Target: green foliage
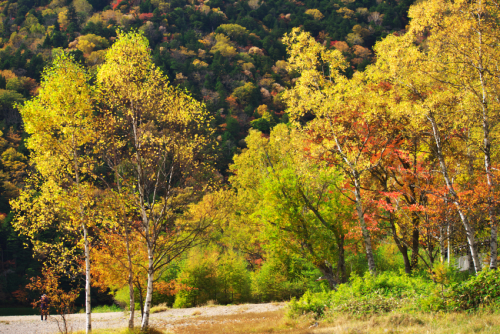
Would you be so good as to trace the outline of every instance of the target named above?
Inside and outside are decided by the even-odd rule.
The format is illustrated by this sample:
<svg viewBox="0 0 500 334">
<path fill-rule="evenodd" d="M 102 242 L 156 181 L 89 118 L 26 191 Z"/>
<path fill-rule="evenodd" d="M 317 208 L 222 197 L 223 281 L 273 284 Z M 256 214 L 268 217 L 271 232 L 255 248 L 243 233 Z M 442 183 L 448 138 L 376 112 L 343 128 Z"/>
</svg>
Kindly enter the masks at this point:
<svg viewBox="0 0 500 334">
<path fill-rule="evenodd" d="M 451 288 L 449 293 L 447 296 L 449 309 L 459 311 L 472 311 L 491 307 L 496 309 L 500 309 L 500 271 L 496 270 L 483 270 L 476 276 L 472 276 L 469 280 L 455 284 Z"/>
<path fill-rule="evenodd" d="M 353 275 L 348 283 L 340 285 L 337 291 L 325 292 L 315 294 L 308 292 L 298 300 L 293 299 L 289 305 L 289 315 L 297 315 L 312 312 L 318 316 L 323 315 L 327 309 L 331 312 L 337 312 L 346 313 L 359 316 L 368 314 L 390 312 L 394 310 L 403 310 L 407 311 L 418 310 L 420 307 L 420 302 L 430 295 L 436 287 L 436 284 L 429 280 L 421 277 L 413 277 L 402 273 L 384 272 L 374 276 L 367 272 L 362 276 Z"/>
<path fill-rule="evenodd" d="M 103 305 L 92 308 L 92 313 L 99 313 L 118 312 L 123 312 L 123 309 L 118 306 L 114 304 L 112 305 Z"/>
<path fill-rule="evenodd" d="M 320 272 L 311 264 L 298 257 L 294 258 L 287 256 L 280 256 L 274 254 L 262 264 L 261 268 L 254 272 L 252 278 L 252 292 L 255 300 L 262 302 L 266 302 L 282 300 L 287 300 L 294 297 L 299 297 L 309 288 L 314 290 L 318 290 L 320 284 L 311 285 L 315 278 L 320 277 Z"/>
<path fill-rule="evenodd" d="M 190 253 L 178 278 L 178 282 L 183 286 L 176 296 L 174 308 L 189 307 L 204 304 L 209 300 L 214 300 L 222 304 L 238 302 L 244 302 L 250 300 L 251 286 L 250 272 L 248 271 L 246 262 L 241 255 L 231 250 L 228 250 L 222 253 L 214 249 L 194 249 Z"/>
<path fill-rule="evenodd" d="M 256 96 L 256 92 L 257 88 L 253 83 L 249 82 L 247 82 L 242 86 L 235 89 L 232 95 L 236 98 L 239 103 L 245 106 L 253 102 L 255 102 Z"/>
</svg>

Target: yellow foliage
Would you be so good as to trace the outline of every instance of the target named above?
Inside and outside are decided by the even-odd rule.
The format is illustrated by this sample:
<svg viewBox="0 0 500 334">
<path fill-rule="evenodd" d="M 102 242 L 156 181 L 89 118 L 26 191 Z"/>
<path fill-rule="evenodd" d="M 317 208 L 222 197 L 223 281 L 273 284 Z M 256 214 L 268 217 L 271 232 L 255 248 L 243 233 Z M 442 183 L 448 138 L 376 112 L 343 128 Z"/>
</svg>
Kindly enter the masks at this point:
<svg viewBox="0 0 500 334">
<path fill-rule="evenodd" d="M 356 45 L 363 44 L 364 40 L 363 39 L 359 34 L 355 33 L 349 33 L 346 38 L 347 43 L 351 44 L 352 45 Z"/>
<path fill-rule="evenodd" d="M 62 30 L 66 30 L 69 24 L 70 23 L 67 14 L 68 16 L 68 10 L 66 7 L 65 9 L 58 13 L 58 22 Z"/>
<path fill-rule="evenodd" d="M 343 7 L 339 9 L 336 11 L 344 17 L 342 18 L 348 19 L 352 18 L 353 14 L 354 16 L 354 11 L 347 8 L 347 7 Z"/>
<path fill-rule="evenodd" d="M 207 63 L 198 59 L 194 59 L 196 60 L 193 60 L 193 64 L 194 66 L 204 68 L 210 66 Z"/>
<path fill-rule="evenodd" d="M 242 69 L 245 70 L 249 71 L 255 68 L 254 64 L 250 63 L 243 63 L 242 65 Z"/>
<path fill-rule="evenodd" d="M 210 53 L 214 54 L 219 51 L 223 57 L 228 57 L 230 58 L 236 56 L 237 54 L 236 48 L 233 46 L 229 38 L 229 37 L 226 36 L 222 34 L 216 34 L 215 36 L 216 44 L 211 48 Z"/>
<path fill-rule="evenodd" d="M 318 9 L 309 9 L 305 11 L 305 14 L 312 16 L 314 19 L 319 21 L 320 20 L 325 17 L 324 16 Z"/>
</svg>

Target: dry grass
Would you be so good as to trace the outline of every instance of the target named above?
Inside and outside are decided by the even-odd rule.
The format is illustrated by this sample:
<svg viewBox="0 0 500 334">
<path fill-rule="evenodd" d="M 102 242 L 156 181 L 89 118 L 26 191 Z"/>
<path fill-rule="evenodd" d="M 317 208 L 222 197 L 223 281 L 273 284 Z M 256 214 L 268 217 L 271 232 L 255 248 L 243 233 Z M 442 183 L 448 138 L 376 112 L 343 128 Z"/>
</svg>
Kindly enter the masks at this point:
<svg viewBox="0 0 500 334">
<path fill-rule="evenodd" d="M 500 316 L 493 314 L 477 314 L 473 315 L 462 313 L 440 314 L 390 314 L 368 317 L 364 319 L 359 319 L 344 315 L 340 315 L 321 322 L 316 325 L 316 321 L 311 317 L 304 317 L 294 320 L 286 319 L 283 311 L 274 311 L 276 312 L 239 314 L 214 317 L 197 317 L 196 320 L 188 319 L 178 322 L 173 332 L 177 334 L 220 334 L 228 333 L 241 334 L 246 333 L 321 334 L 380 334 L 395 333 L 402 334 L 419 333 L 441 334 L 500 333 Z"/>
<path fill-rule="evenodd" d="M 211 317 L 197 317 L 196 320 L 192 319 L 183 320 L 175 323 L 176 326 L 174 332 L 180 334 L 207 334 L 211 333 L 224 334 L 261 333 L 288 333 L 292 334 L 307 333 L 302 331 L 310 325 L 312 318 L 306 317 L 296 320 L 289 320 L 285 318 L 284 311 L 280 311 L 257 313 L 244 313 Z"/>
<path fill-rule="evenodd" d="M 408 314 L 396 313 L 358 318 L 346 315 L 333 315 L 319 323 L 311 316 L 304 316 L 297 319 L 286 319 L 284 310 L 270 312 L 258 313 L 243 313 L 211 317 L 203 316 L 190 317 L 170 323 L 173 327 L 168 330 L 160 328 L 152 329 L 151 334 L 242 334 L 246 333 L 259 334 L 269 333 L 300 334 L 383 334 L 389 333 L 408 334 L 464 334 L 475 333 L 500 334 L 500 316 L 496 314 L 437 313 L 433 314 Z M 123 329 L 113 330 L 94 330 L 92 334 L 136 334 L 140 331 L 133 332 Z"/>
<path fill-rule="evenodd" d="M 325 333 L 352 334 L 357 333 L 384 334 L 389 333 L 414 334 L 421 333 L 444 334 L 492 333 L 500 334 L 500 317 L 495 314 L 477 314 L 455 313 L 415 314 L 407 314 L 394 313 L 390 314 L 368 317 L 364 319 L 357 319 L 347 316 L 339 316 L 331 318 L 315 330 L 303 332 L 304 333 Z"/>
<path fill-rule="evenodd" d="M 218 306 L 218 305 L 217 301 L 211 300 L 210 300 L 204 305 L 202 306 L 205 307 L 213 307 Z"/>
<path fill-rule="evenodd" d="M 168 304 L 164 303 L 155 306 L 151 308 L 150 313 L 152 313 L 152 314 L 166 311 L 170 309 L 167 305 Z"/>
<path fill-rule="evenodd" d="M 94 329 L 92 330 L 92 334 L 168 334 L 172 333 L 167 331 L 154 328 L 150 328 L 149 331 L 145 332 L 141 332 L 140 328 L 136 328 L 133 330 L 131 330 L 127 328 L 117 328 L 115 329 Z M 84 331 L 79 331 L 74 334 L 83 334 L 86 332 Z"/>
</svg>

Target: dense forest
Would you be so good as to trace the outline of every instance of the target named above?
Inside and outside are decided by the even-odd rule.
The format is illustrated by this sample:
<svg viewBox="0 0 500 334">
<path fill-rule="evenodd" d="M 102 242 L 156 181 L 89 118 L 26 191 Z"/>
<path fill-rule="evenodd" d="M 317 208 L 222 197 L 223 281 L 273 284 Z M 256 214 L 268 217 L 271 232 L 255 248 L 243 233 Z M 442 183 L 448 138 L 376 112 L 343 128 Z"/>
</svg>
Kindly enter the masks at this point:
<svg viewBox="0 0 500 334">
<path fill-rule="evenodd" d="M 87 314 L 87 332 L 91 329 L 90 315 L 93 306 L 114 303 L 130 311 L 129 327 L 133 327 L 135 309 L 142 313 L 142 329 L 148 327 L 149 315 L 157 305 L 188 307 L 213 302 L 222 304 L 290 300 L 290 313 L 314 312 L 320 317 L 326 310 L 351 313 L 385 312 L 400 308 L 428 311 L 469 310 L 500 306 L 500 290 L 491 288 L 500 282 L 497 266 L 499 119 L 500 4 L 494 1 L 478 2 L 430 0 L 420 2 L 371 0 L 167 1 L 8 0 L 1 3 L 0 98 L 0 176 L 0 307 L 28 305 L 46 291 L 63 314 L 83 305 Z M 394 300 L 398 297 L 409 301 L 403 306 Z"/>
</svg>

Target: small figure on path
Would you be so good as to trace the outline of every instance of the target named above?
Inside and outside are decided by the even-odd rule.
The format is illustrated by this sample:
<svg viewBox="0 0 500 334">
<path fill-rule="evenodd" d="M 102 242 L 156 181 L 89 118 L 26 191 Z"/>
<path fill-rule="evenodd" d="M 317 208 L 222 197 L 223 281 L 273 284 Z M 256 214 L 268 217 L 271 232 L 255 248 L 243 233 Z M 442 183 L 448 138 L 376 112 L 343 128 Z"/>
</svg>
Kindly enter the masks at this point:
<svg viewBox="0 0 500 334">
<path fill-rule="evenodd" d="M 41 319 L 43 322 L 44 318 L 44 314 L 45 316 L 45 320 L 46 322 L 49 310 L 49 303 L 50 301 L 46 294 L 43 294 L 41 297 L 40 305 L 41 311 Z"/>
</svg>

